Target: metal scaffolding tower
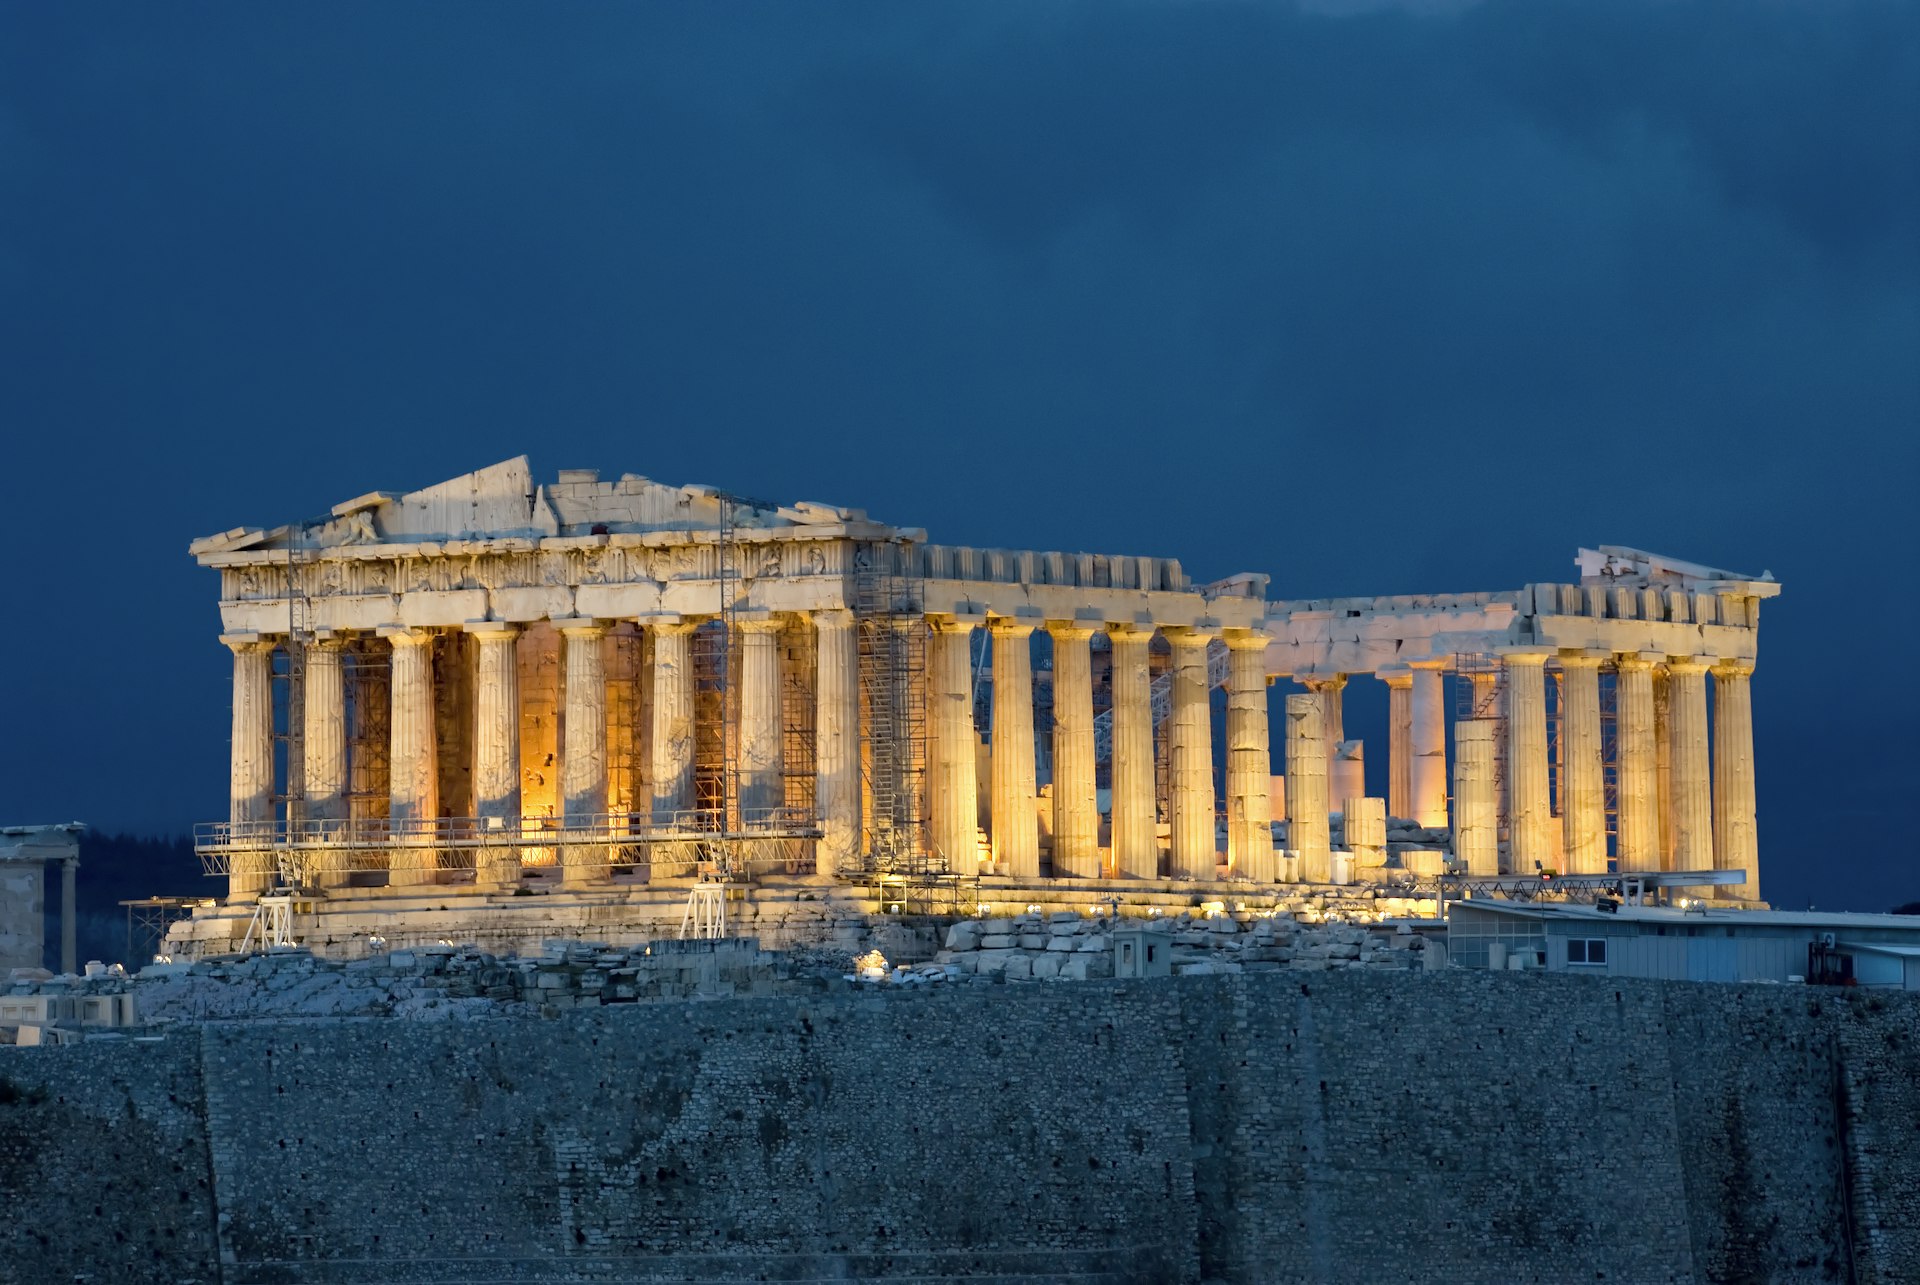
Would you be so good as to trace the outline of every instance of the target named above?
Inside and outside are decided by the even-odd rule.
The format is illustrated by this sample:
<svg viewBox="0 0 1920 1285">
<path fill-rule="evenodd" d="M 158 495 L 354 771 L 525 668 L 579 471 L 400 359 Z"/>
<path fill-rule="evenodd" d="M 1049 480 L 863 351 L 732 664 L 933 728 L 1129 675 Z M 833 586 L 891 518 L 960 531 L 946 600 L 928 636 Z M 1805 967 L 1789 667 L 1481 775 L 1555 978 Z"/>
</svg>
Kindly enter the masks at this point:
<svg viewBox="0 0 1920 1285">
<path fill-rule="evenodd" d="M 926 813 L 926 768 L 927 760 L 926 633 L 920 582 L 913 572 L 912 549 L 901 541 L 879 541 L 858 545 L 855 556 L 855 606 L 860 684 L 868 715 L 868 752 L 863 756 L 870 802 L 868 859 L 874 870 L 913 876 L 934 873 Z"/>
</svg>

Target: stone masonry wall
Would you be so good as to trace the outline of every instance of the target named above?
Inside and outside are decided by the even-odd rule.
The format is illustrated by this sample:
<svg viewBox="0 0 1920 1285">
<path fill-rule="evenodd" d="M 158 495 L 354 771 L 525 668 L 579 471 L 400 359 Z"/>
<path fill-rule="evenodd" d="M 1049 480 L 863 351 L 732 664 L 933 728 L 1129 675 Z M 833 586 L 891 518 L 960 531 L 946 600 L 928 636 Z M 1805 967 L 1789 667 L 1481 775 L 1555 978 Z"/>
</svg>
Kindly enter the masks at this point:
<svg viewBox="0 0 1920 1285">
<path fill-rule="evenodd" d="M 73 1279 L 315 1282 L 904 1279 L 1178 1281 L 1898 1281 L 1920 1279 L 1920 1094 L 1912 1064 L 1920 1000 L 1908 995 L 1509 974 L 1346 971 L 899 989 L 569 1011 L 554 1019 L 240 1021 L 178 1027 L 163 1041 L 0 1051 L 0 1281 Z"/>
</svg>

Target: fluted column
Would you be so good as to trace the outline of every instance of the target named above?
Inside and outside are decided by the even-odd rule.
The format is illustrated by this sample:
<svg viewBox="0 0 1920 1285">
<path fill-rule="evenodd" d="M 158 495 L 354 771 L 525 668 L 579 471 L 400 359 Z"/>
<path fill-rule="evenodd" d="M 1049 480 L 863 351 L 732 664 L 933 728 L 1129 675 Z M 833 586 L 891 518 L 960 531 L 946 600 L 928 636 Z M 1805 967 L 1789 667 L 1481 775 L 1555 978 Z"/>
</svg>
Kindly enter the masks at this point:
<svg viewBox="0 0 1920 1285">
<path fill-rule="evenodd" d="M 993 704 L 991 757 L 992 847 L 995 862 L 1011 878 L 1033 878 L 1038 876 L 1038 822 L 1036 796 L 1030 639 L 1033 623 L 998 617 L 990 623 L 993 651 Z"/>
<path fill-rule="evenodd" d="M 271 680 L 273 641 L 248 634 L 236 634 L 221 639 L 233 650 L 232 714 L 230 757 L 230 819 L 234 846 L 230 854 L 229 901 L 252 900 L 272 885 L 273 860 L 270 845 L 273 817 L 274 748 Z M 254 839 L 262 843 L 257 849 L 245 846 Z"/>
<path fill-rule="evenodd" d="M 1603 656 L 1564 649 L 1559 655 L 1563 674 L 1560 722 L 1562 747 L 1563 843 L 1568 874 L 1605 874 L 1607 864 L 1603 754 L 1600 723 L 1599 670 Z"/>
<path fill-rule="evenodd" d="M 1286 786 L 1289 816 L 1288 847 L 1299 859 L 1298 877 L 1302 882 L 1325 883 L 1331 879 L 1327 784 L 1327 763 L 1322 732 L 1325 705 L 1318 693 L 1286 697 Z"/>
<path fill-rule="evenodd" d="M 1199 630 L 1182 628 L 1166 631 L 1172 651 L 1172 697 L 1169 754 L 1170 872 L 1176 877 L 1211 880 L 1217 877 L 1216 814 L 1211 748 L 1210 696 L 1207 651 L 1212 635 Z"/>
<path fill-rule="evenodd" d="M 1115 871 L 1120 877 L 1156 879 L 1159 862 L 1156 817 L 1149 647 L 1154 629 L 1110 622 L 1107 631 L 1112 650 L 1111 839 Z"/>
<path fill-rule="evenodd" d="M 695 685 L 690 639 L 699 622 L 669 617 L 645 622 L 654 639 L 652 726 L 651 735 L 653 817 L 656 824 L 667 825 L 694 808 L 695 733 L 694 728 Z"/>
<path fill-rule="evenodd" d="M 1258 631 L 1234 629 L 1224 634 L 1229 653 L 1226 735 L 1227 770 L 1228 862 L 1230 877 L 1264 883 L 1274 882 L 1278 872 L 1272 844 L 1271 762 L 1265 658 L 1270 636 Z"/>
<path fill-rule="evenodd" d="M 815 801 L 824 837 L 816 844 L 816 874 L 831 875 L 858 857 L 861 828 L 860 750 L 858 658 L 852 612 L 842 607 L 811 612 L 816 635 L 816 772 Z"/>
<path fill-rule="evenodd" d="M 1414 818 L 1421 826 L 1442 829 L 1447 827 L 1447 782 L 1443 661 L 1420 661 L 1412 663 L 1410 800 Z"/>
<path fill-rule="evenodd" d="M 1711 661 L 1704 657 L 1671 658 L 1668 663 L 1669 685 L 1670 767 L 1673 798 L 1674 867 L 1681 871 L 1714 869 L 1713 825 L 1705 674 Z"/>
<path fill-rule="evenodd" d="M 1658 798 L 1652 660 L 1632 653 L 1616 656 L 1616 691 L 1617 869 L 1623 872 L 1650 872 L 1660 869 Z"/>
<path fill-rule="evenodd" d="M 1388 812 L 1390 816 L 1406 819 L 1413 817 L 1412 790 L 1412 716 L 1411 711 L 1412 675 L 1410 671 L 1387 671 L 1376 675 L 1389 691 L 1389 769 Z"/>
<path fill-rule="evenodd" d="M 780 651 L 779 636 L 782 625 L 777 617 L 740 619 L 741 694 L 738 791 L 743 820 L 748 825 L 765 824 L 784 802 Z"/>
<path fill-rule="evenodd" d="M 493 621 L 473 621 L 464 626 L 477 645 L 473 762 L 475 810 L 481 821 L 482 861 L 476 864 L 476 881 L 488 888 L 510 888 L 518 883 L 521 863 L 518 845 L 498 841 L 519 836 L 521 812 L 520 714 L 516 644 L 520 631 L 516 625 Z"/>
<path fill-rule="evenodd" d="M 929 669 L 934 750 L 929 783 L 933 799 L 933 833 L 935 845 L 954 873 L 972 875 L 978 870 L 978 827 L 977 736 L 974 728 L 971 641 L 977 617 L 930 617 L 930 656 Z"/>
<path fill-rule="evenodd" d="M 391 641 L 390 788 L 389 817 L 394 834 L 432 834 L 438 818 L 438 773 L 432 659 L 434 635 L 426 631 L 398 628 L 381 631 Z M 394 849 L 389 874 L 389 885 L 397 886 L 433 883 L 438 862 L 435 850 L 414 846 Z"/>
<path fill-rule="evenodd" d="M 1656 774 L 1656 812 L 1659 828 L 1659 870 L 1666 871 L 1674 870 L 1671 763 L 1671 687 L 1663 656 L 1656 663 L 1653 676 L 1655 770 Z"/>
<path fill-rule="evenodd" d="M 1508 811 L 1513 872 L 1526 875 L 1558 867 L 1558 848 L 1550 806 L 1545 713 L 1545 651 L 1507 652 L 1503 657 L 1507 679 L 1508 777 Z"/>
<path fill-rule="evenodd" d="M 1053 872 L 1061 877 L 1096 878 L 1100 876 L 1099 821 L 1096 792 L 1090 646 L 1093 628 L 1076 622 L 1056 621 L 1047 624 L 1053 645 Z"/>
<path fill-rule="evenodd" d="M 1455 723 L 1454 856 L 1470 876 L 1498 876 L 1498 807 L 1494 772 L 1497 725 L 1492 719 L 1462 719 Z"/>
<path fill-rule="evenodd" d="M 1343 693 L 1348 675 L 1337 673 L 1302 680 L 1302 684 L 1322 702 L 1322 737 L 1329 763 L 1329 779 L 1332 773 L 1332 759 L 1344 736 Z"/>
<path fill-rule="evenodd" d="M 1758 876 L 1756 798 L 1750 684 L 1754 663 L 1750 660 L 1724 660 L 1715 665 L 1713 761 L 1716 802 L 1714 833 L 1716 868 L 1745 871 L 1745 885 L 1720 887 L 1718 895 L 1724 898 L 1757 901 L 1761 898 Z"/>
<path fill-rule="evenodd" d="M 327 823 L 343 820 L 347 814 L 347 751 L 345 691 L 342 658 L 345 645 L 340 638 L 319 638 L 307 644 L 304 671 L 302 742 L 303 797 L 307 816 L 311 821 Z"/>
</svg>

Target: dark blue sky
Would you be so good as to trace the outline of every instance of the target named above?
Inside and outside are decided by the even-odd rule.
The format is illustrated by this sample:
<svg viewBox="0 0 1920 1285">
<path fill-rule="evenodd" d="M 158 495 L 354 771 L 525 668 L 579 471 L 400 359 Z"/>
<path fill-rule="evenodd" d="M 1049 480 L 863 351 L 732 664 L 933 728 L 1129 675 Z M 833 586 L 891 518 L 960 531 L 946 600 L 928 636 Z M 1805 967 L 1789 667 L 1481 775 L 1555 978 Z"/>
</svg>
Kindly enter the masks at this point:
<svg viewBox="0 0 1920 1285">
<path fill-rule="evenodd" d="M 1577 544 L 1622 543 L 1781 578 L 1756 677 L 1763 869 L 1775 901 L 1878 908 L 1920 896 L 1914 849 L 1916 484 L 1920 465 L 1920 7 L 1906 4 L 826 4 L 0 4 L 0 420 L 9 493 L 0 521 L 10 560 L 0 818 L 161 830 L 224 814 L 228 655 L 216 642 L 215 579 L 185 555 L 193 535 L 297 518 L 369 489 L 414 487 L 509 456 L 858 505 L 951 542 L 1168 554 L 1202 577 L 1260 569 L 1278 596 L 1498 588 L 1567 576 Z"/>
</svg>

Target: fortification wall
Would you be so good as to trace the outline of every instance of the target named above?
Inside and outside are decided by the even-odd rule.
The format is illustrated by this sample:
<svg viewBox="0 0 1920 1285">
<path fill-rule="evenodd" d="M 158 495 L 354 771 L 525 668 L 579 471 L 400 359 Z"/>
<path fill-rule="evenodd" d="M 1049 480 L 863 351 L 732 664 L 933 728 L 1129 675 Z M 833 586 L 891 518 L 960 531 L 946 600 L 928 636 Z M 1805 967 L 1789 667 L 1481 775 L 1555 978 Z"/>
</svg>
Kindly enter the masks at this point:
<svg viewBox="0 0 1920 1285">
<path fill-rule="evenodd" d="M 1920 1120 L 1911 1045 L 1920 1017 L 1914 996 L 1453 972 L 1438 974 L 1288 974 L 828 995 L 590 1010 L 554 1020 L 248 1022 L 179 1030 L 160 1045 L 6 1051 L 0 1062 L 0 1147 L 27 1178 L 2 1177 L 13 1216 L 0 1229 L 0 1280 L 64 1279 L 82 1269 L 120 1280 L 345 1281 L 877 1280 L 1886 1281 L 1920 1279 L 1920 1160 L 1911 1144 Z M 94 1175 L 115 1185 L 109 1201 L 78 1196 Z M 217 1209 L 223 1265 L 206 1254 Z"/>
</svg>

